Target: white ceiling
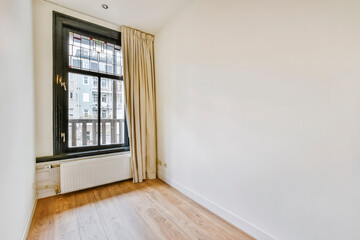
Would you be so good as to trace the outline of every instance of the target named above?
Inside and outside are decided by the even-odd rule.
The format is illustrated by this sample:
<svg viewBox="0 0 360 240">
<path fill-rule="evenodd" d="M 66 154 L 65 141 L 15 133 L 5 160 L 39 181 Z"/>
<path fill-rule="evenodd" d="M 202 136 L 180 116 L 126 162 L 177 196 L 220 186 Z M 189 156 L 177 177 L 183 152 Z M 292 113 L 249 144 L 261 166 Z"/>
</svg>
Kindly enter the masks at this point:
<svg viewBox="0 0 360 240">
<path fill-rule="evenodd" d="M 193 0 L 45 0 L 59 5 L 97 18 L 117 25 L 124 25 L 139 29 L 146 32 L 154 34 L 175 16 Z M 105 10 L 100 5 L 104 3 L 108 5 L 109 9 Z"/>
</svg>

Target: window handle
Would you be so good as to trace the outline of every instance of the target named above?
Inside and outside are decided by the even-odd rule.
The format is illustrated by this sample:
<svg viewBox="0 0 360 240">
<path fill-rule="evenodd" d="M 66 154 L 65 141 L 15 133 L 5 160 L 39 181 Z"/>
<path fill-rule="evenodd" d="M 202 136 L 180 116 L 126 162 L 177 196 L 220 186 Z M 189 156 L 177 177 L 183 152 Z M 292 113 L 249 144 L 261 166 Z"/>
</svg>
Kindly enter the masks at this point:
<svg viewBox="0 0 360 240">
<path fill-rule="evenodd" d="M 66 87 L 66 83 L 64 82 L 59 83 L 61 84 L 61 87 L 64 87 L 64 90 L 67 91 Z"/>
<path fill-rule="evenodd" d="M 61 133 L 61 137 L 64 143 L 66 140 L 65 133 Z"/>
<path fill-rule="evenodd" d="M 67 91 L 66 87 L 66 83 L 64 82 L 62 82 L 62 77 L 58 75 L 57 76 L 57 84 L 60 83 L 60 86 L 65 88 L 63 89 L 66 91 Z"/>
</svg>

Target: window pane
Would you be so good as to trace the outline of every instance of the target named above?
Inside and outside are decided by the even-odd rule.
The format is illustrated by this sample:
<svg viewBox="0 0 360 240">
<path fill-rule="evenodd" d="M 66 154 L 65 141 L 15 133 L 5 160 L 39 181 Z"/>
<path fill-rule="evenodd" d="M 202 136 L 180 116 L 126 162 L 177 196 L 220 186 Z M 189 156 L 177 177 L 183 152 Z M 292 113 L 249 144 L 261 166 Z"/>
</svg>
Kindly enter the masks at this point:
<svg viewBox="0 0 360 240">
<path fill-rule="evenodd" d="M 113 74 L 114 72 L 113 65 L 109 64 L 107 64 L 106 69 L 107 70 L 107 74 Z"/>
<path fill-rule="evenodd" d="M 120 67 L 116 67 L 115 71 L 116 69 L 115 75 L 123 76 L 122 75 L 122 71 Z"/>
<path fill-rule="evenodd" d="M 68 146 L 73 147 L 92 146 L 97 145 L 98 133 L 97 134 L 98 124 L 98 117 L 97 113 L 98 103 L 98 85 L 88 83 L 98 83 L 98 78 L 93 76 L 79 74 L 69 73 L 68 78 L 69 76 L 68 86 L 69 84 L 68 109 L 69 122 L 68 131 Z"/>
<path fill-rule="evenodd" d="M 99 72 L 106 73 L 106 64 L 101 62 L 99 64 Z"/>
<path fill-rule="evenodd" d="M 74 34 L 73 37 L 73 44 L 76 46 L 80 46 L 81 44 L 81 36 L 78 34 Z"/>
<path fill-rule="evenodd" d="M 124 97 L 123 82 L 118 80 L 114 80 L 105 78 L 101 78 L 101 127 L 101 145 L 114 144 L 121 144 L 125 143 L 125 125 L 124 118 L 125 120 L 124 105 Z"/>
<path fill-rule="evenodd" d="M 106 63 L 106 54 L 104 53 L 99 53 L 99 57 L 100 57 L 99 61 L 102 62 Z"/>
<path fill-rule="evenodd" d="M 82 58 L 89 59 L 89 49 L 81 47 L 80 53 Z"/>
<path fill-rule="evenodd" d="M 70 56 L 69 59 L 70 66 L 71 68 L 75 68 L 79 69 L 80 67 L 80 58 Z"/>
<path fill-rule="evenodd" d="M 90 50 L 90 59 L 96 61 L 97 63 L 98 59 L 98 53 L 94 50 Z"/>
<path fill-rule="evenodd" d="M 99 71 L 99 63 L 96 61 L 90 61 L 90 71 L 97 72 Z"/>
<path fill-rule="evenodd" d="M 89 68 L 89 60 L 87 59 L 83 59 L 82 57 L 81 62 L 81 68 L 84 70 L 88 70 Z"/>
<path fill-rule="evenodd" d="M 105 73 L 113 75 L 122 76 L 122 52 L 120 46 L 109 43 L 92 38 L 88 36 L 81 35 L 74 33 L 70 32 L 68 41 L 69 67 L 88 71 Z"/>
<path fill-rule="evenodd" d="M 121 76 L 123 75 L 122 70 L 123 66 L 122 61 L 122 51 L 120 47 L 120 46 L 115 45 L 115 75 Z"/>
</svg>

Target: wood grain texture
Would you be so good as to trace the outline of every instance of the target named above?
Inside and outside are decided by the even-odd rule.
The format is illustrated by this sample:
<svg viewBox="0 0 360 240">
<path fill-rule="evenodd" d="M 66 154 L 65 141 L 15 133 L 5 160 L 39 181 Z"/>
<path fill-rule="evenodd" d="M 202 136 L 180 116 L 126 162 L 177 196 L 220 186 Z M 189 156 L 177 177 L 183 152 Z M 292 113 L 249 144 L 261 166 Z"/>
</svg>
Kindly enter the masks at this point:
<svg viewBox="0 0 360 240">
<path fill-rule="evenodd" d="M 137 240 L 168 239 L 174 240 L 181 239 L 205 239 L 209 240 L 228 239 L 246 240 L 255 239 L 209 211 L 160 180 L 155 180 L 147 180 L 142 183 L 134 184 L 130 181 L 123 181 L 77 192 L 60 195 L 39 200 L 35 212 L 27 239 L 81 239 L 85 240 L 92 239 L 133 239 Z"/>
</svg>

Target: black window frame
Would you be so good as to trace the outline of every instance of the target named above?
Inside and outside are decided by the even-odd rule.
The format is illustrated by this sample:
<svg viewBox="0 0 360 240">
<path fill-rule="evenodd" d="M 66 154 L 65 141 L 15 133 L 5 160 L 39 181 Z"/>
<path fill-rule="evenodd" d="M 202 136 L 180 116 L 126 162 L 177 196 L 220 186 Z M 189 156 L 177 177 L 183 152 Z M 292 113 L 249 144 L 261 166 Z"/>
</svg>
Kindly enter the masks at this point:
<svg viewBox="0 0 360 240">
<path fill-rule="evenodd" d="M 68 73 L 83 74 L 98 77 L 98 123 L 100 123 L 101 115 L 99 109 L 101 109 L 101 83 L 102 78 L 112 79 L 116 80 L 123 81 L 123 76 L 112 75 L 98 72 L 93 72 L 79 69 L 69 68 L 68 45 L 68 35 L 70 31 L 98 39 L 107 42 L 121 46 L 121 33 L 117 31 L 63 14 L 58 12 L 53 11 L 53 156 L 49 157 L 43 157 L 37 158 L 37 162 L 42 162 L 70 158 L 98 155 L 111 153 L 130 151 L 126 116 L 125 119 L 125 129 L 124 144 L 113 144 L 101 145 L 99 140 L 97 146 L 91 146 L 68 148 L 68 93 L 61 84 L 62 83 L 68 86 Z M 100 141 L 100 124 L 98 124 L 98 136 Z M 62 133 L 65 133 L 65 143 L 63 140 Z"/>
</svg>

